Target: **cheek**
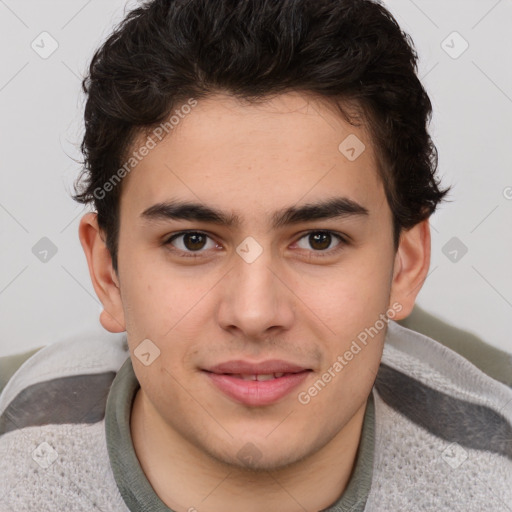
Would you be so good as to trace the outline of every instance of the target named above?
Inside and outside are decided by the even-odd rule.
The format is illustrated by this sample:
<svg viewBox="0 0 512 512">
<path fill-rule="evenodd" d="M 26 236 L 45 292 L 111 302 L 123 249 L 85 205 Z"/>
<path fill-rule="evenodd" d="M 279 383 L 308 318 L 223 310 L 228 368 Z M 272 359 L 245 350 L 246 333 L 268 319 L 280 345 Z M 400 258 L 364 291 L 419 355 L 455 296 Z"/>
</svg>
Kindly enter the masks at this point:
<svg viewBox="0 0 512 512">
<path fill-rule="evenodd" d="M 175 373 L 172 368 L 168 368 L 162 352 L 162 356 L 153 362 L 151 366 L 146 367 L 134 361 L 134 372 L 143 390 L 145 395 L 159 415 L 164 418 L 171 424 L 172 420 L 173 411 L 193 411 L 195 406 L 192 397 L 196 396 L 200 396 L 198 390 L 191 386 L 188 380 L 184 379 L 182 375 Z"/>
<path fill-rule="evenodd" d="M 129 270 L 125 273 L 127 277 L 123 283 L 123 305 L 132 336 L 141 336 L 158 339 L 165 340 L 172 336 L 175 330 L 183 327 L 189 320 L 189 315 L 195 313 L 202 298 L 208 290 L 209 284 L 209 278 L 195 281 L 189 276 L 170 271 L 170 266 L 154 261 L 146 261 L 134 261 Z"/>
<path fill-rule="evenodd" d="M 390 288 L 389 276 L 390 268 L 386 262 L 371 255 L 367 258 L 360 257 L 352 264 L 347 264 L 324 276 L 315 278 L 309 277 L 301 282 L 301 291 L 299 296 L 304 298 L 304 302 L 309 309 L 314 312 L 319 322 L 324 323 L 330 333 L 339 336 L 343 339 L 355 335 L 362 329 L 374 324 L 380 314 L 385 312 L 388 308 Z"/>
</svg>

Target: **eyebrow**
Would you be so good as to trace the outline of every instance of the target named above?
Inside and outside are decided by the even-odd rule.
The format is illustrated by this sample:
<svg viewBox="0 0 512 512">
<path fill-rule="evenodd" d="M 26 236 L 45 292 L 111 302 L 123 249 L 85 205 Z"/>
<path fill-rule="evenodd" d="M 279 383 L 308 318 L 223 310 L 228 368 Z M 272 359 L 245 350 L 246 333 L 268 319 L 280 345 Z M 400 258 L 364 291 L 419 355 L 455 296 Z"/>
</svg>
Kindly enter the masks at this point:
<svg viewBox="0 0 512 512">
<path fill-rule="evenodd" d="M 310 221 L 352 217 L 364 217 L 369 215 L 369 210 L 353 200 L 345 197 L 335 197 L 327 200 L 303 205 L 298 207 L 292 206 L 276 211 L 271 218 L 272 228 L 276 229 L 281 227 Z M 241 219 L 238 215 L 231 213 L 226 213 L 222 211 L 199 203 L 183 201 L 168 201 L 157 203 L 146 209 L 141 214 L 141 218 L 150 223 L 165 220 L 194 220 L 235 228 L 241 226 Z"/>
</svg>

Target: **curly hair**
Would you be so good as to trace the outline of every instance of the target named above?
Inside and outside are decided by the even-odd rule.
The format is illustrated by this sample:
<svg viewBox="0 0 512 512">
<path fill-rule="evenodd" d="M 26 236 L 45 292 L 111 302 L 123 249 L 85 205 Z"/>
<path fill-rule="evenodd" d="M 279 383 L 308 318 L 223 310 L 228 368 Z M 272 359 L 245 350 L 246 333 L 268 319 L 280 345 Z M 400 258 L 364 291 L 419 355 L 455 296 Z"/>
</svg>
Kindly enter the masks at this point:
<svg viewBox="0 0 512 512">
<path fill-rule="evenodd" d="M 403 32 L 390 12 L 374 0 L 150 0 L 131 10 L 94 54 L 82 86 L 87 98 L 84 112 L 85 132 L 81 145 L 83 167 L 75 185 L 73 199 L 83 204 L 94 203 L 99 227 L 106 235 L 106 242 L 116 273 L 119 229 L 119 206 L 122 183 L 105 194 L 94 193 L 116 173 L 137 136 L 165 121 L 180 102 L 221 92 L 251 101 L 260 101 L 272 95 L 293 91 L 315 94 L 333 102 L 347 121 L 354 125 L 363 120 L 371 137 L 378 164 L 378 171 L 393 218 L 394 247 L 398 248 L 400 234 L 430 216 L 450 189 L 441 190 L 436 174 L 438 162 L 436 149 L 427 130 L 432 114 L 432 104 L 417 76 L 417 54 L 410 36 Z M 356 105 L 357 113 L 349 114 L 347 107 Z"/>
</svg>

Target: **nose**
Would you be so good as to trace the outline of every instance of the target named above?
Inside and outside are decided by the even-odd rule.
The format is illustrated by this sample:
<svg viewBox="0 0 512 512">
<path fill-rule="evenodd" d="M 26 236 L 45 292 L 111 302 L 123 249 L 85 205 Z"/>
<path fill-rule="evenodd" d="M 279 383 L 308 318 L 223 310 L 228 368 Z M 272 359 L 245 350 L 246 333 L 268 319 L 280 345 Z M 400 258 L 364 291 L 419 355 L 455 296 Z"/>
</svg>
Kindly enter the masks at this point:
<svg viewBox="0 0 512 512">
<path fill-rule="evenodd" d="M 279 272 L 279 266 L 277 262 L 272 260 L 271 249 L 264 249 L 258 258 L 250 263 L 237 255 L 235 255 L 234 267 L 225 276 L 221 283 L 220 292 L 222 294 L 218 311 L 218 321 L 222 328 L 229 331 L 238 331 L 246 340 L 260 340 L 272 334 L 274 335 L 281 330 L 289 330 L 294 323 L 295 313 L 294 295 L 290 289 L 283 272 Z"/>
</svg>

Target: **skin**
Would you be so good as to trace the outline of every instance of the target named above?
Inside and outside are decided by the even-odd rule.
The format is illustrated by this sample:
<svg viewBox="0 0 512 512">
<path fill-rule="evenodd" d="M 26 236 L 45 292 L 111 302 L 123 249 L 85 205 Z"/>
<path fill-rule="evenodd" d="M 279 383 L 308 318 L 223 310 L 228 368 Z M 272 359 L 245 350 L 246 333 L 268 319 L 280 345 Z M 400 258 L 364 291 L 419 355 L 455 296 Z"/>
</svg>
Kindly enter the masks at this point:
<svg viewBox="0 0 512 512">
<path fill-rule="evenodd" d="M 333 504 L 347 487 L 359 443 L 365 408 L 381 360 L 385 327 L 306 405 L 299 403 L 297 393 L 308 389 L 350 346 L 359 333 L 374 324 L 394 303 L 402 307 L 393 320 L 407 317 L 427 274 L 430 261 L 430 231 L 427 219 L 403 234 L 396 253 L 392 241 L 392 217 L 377 171 L 372 143 L 364 128 L 351 126 L 324 100 L 296 92 L 282 94 L 256 106 L 223 94 L 202 99 L 124 180 L 120 207 L 119 274 L 115 272 L 94 212 L 81 218 L 79 232 L 94 288 L 103 305 L 100 321 L 109 332 L 126 332 L 135 373 L 141 385 L 131 414 L 131 430 L 135 450 L 148 480 L 166 505 L 178 512 L 196 509 L 201 512 L 278 510 L 283 512 L 316 511 Z M 239 404 L 218 391 L 200 369 L 231 359 L 261 360 L 282 359 L 313 369 L 304 384 L 274 404 L 257 407 Z M 324 200 L 334 196 L 346 196 L 367 208 L 370 215 L 309 221 L 273 229 L 270 215 L 283 208 Z M 195 201 L 240 216 L 240 227 L 221 226 L 197 220 L 162 220 L 153 224 L 145 222 L 139 215 L 154 203 L 171 199 Z M 198 247 L 182 236 L 166 247 L 163 242 L 186 228 L 207 233 L 198 258 L 184 257 Z M 354 161 L 349 161 L 337 147 L 351 133 L 365 143 L 367 149 Z M 160 356 L 147 367 L 132 353 L 148 337 L 160 349 Z M 248 264 L 235 250 L 250 235 L 263 248 L 260 257 Z M 324 249 L 307 235 L 316 230 L 329 230 L 351 238 L 342 246 L 334 236 Z M 249 442 L 258 455 L 249 463 L 237 454 Z"/>
</svg>

